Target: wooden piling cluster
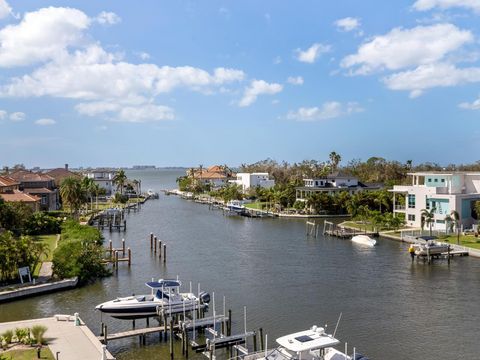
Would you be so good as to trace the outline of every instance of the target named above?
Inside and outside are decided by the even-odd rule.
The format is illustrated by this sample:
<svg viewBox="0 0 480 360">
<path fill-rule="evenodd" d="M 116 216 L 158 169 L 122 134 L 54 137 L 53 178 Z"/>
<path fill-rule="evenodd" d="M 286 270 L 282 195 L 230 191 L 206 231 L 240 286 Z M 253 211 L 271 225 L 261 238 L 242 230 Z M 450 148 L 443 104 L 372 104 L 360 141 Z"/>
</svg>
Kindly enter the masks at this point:
<svg viewBox="0 0 480 360">
<path fill-rule="evenodd" d="M 108 253 L 108 257 L 102 260 L 106 263 L 112 263 L 114 267 L 118 269 L 119 262 L 127 262 L 129 268 L 131 265 L 132 253 L 130 247 L 126 248 L 125 239 L 122 239 L 122 247 L 118 248 L 114 248 L 113 245 L 112 240 L 109 240 L 109 247 L 104 250 Z M 122 253 L 122 257 L 119 256 L 120 253 Z"/>
<path fill-rule="evenodd" d="M 166 263 L 167 253 L 167 248 L 165 243 L 163 243 L 163 256 L 162 253 L 162 241 L 159 239 L 152 233 L 151 232 L 149 237 L 150 241 L 150 251 L 154 253 L 153 254 L 157 255 L 157 244 L 158 246 L 158 256 L 160 259 L 163 258 L 163 262 Z"/>
</svg>

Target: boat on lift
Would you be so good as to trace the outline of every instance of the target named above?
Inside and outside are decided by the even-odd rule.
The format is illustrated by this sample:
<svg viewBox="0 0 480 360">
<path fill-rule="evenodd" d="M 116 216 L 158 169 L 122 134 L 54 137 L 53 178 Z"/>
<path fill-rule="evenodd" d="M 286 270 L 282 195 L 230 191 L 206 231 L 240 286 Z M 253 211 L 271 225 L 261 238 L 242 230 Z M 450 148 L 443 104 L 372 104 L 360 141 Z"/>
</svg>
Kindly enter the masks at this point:
<svg viewBox="0 0 480 360">
<path fill-rule="evenodd" d="M 206 292 L 202 292 L 197 296 L 192 293 L 180 293 L 181 282 L 177 280 L 161 279 L 157 281 L 147 282 L 145 285 L 151 289 L 151 294 L 147 295 L 134 295 L 127 297 L 122 297 L 97 305 L 95 309 L 118 319 L 132 319 L 149 317 L 158 315 L 160 311 L 165 311 L 172 314 L 195 310 L 203 306 L 207 306 L 210 301 L 210 295 Z"/>
<path fill-rule="evenodd" d="M 283 336 L 275 340 L 278 345 L 276 348 L 247 355 L 242 359 L 247 360 L 290 360 L 294 359 L 311 360 L 369 360 L 361 354 L 356 354 L 355 349 L 353 355 L 349 355 L 334 348 L 341 342 L 332 335 L 326 333 L 324 327 L 318 327 L 314 325 L 310 329 Z"/>
<path fill-rule="evenodd" d="M 439 239 L 435 236 L 421 236 L 416 239 L 425 241 L 425 243 L 417 243 L 412 245 L 415 250 L 415 255 L 419 256 L 438 255 L 448 252 L 450 245 L 445 243 L 440 243 L 435 240 Z"/>
<path fill-rule="evenodd" d="M 377 241 L 366 235 L 356 235 L 352 237 L 351 241 L 358 244 L 366 246 L 370 246 L 372 247 L 376 245 L 377 243 Z"/>
</svg>

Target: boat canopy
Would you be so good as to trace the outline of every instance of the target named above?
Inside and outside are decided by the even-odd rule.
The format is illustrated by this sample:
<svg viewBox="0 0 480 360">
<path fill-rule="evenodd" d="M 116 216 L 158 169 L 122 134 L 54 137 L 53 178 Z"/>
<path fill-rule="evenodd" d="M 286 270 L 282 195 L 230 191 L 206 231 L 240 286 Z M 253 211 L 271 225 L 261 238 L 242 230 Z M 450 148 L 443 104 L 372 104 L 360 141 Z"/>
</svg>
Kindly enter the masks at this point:
<svg viewBox="0 0 480 360">
<path fill-rule="evenodd" d="M 177 280 L 160 279 L 160 280 L 146 283 L 146 286 L 153 289 L 164 288 L 180 287 L 181 286 L 181 282 Z"/>
<path fill-rule="evenodd" d="M 423 240 L 427 242 L 431 240 L 436 240 L 439 238 L 436 236 L 420 236 L 416 238 L 422 240 Z"/>
</svg>

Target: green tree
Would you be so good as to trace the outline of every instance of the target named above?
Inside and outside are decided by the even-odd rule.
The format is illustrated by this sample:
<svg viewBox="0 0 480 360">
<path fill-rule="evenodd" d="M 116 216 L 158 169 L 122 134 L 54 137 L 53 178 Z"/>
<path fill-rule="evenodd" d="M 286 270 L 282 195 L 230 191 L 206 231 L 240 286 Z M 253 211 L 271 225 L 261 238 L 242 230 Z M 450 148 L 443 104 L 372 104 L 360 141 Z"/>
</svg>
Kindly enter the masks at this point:
<svg viewBox="0 0 480 360">
<path fill-rule="evenodd" d="M 117 188 L 117 191 L 120 190 L 120 194 L 123 195 L 123 193 L 124 187 L 127 181 L 127 177 L 124 170 L 122 169 L 121 169 L 117 171 L 113 179 L 113 183 L 116 184 Z"/>
<path fill-rule="evenodd" d="M 62 203 L 69 206 L 70 211 L 74 218 L 78 218 L 78 214 L 79 210 L 86 199 L 86 194 L 84 189 L 82 185 L 82 181 L 76 178 L 72 177 L 66 177 L 62 182 L 60 188 L 60 194 L 62 199 Z"/>
<path fill-rule="evenodd" d="M 329 161 L 331 166 L 331 170 L 333 171 L 337 170 L 337 168 L 339 164 L 341 161 L 341 156 L 337 153 L 334 151 L 332 151 L 329 155 Z"/>
<path fill-rule="evenodd" d="M 421 210 L 421 214 L 422 224 L 426 224 L 429 228 L 429 233 L 431 237 L 432 235 L 432 227 L 434 222 L 435 208 L 429 209 L 431 210 L 423 209 Z M 423 230 L 423 225 L 422 228 Z"/>
</svg>

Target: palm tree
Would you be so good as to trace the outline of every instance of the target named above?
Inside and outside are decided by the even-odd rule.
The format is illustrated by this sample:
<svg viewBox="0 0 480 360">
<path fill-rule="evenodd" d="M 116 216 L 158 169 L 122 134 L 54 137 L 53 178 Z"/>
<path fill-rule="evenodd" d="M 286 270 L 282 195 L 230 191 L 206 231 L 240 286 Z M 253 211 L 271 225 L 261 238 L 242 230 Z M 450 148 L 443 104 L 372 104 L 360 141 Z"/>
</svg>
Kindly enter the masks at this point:
<svg viewBox="0 0 480 360">
<path fill-rule="evenodd" d="M 435 208 L 430 209 L 432 210 L 422 209 L 421 212 L 422 223 L 428 225 L 429 227 L 429 233 L 431 237 L 432 235 L 432 226 L 434 222 Z M 423 229 L 423 224 L 422 226 L 422 231 Z"/>
<path fill-rule="evenodd" d="M 121 170 L 118 170 L 113 179 L 113 183 L 117 185 L 117 190 L 120 189 L 120 192 L 122 196 L 123 194 L 123 190 L 127 180 L 127 177 L 123 169 L 119 169 Z"/>
<path fill-rule="evenodd" d="M 76 219 L 78 216 L 78 211 L 85 200 L 85 193 L 80 180 L 76 178 L 72 177 L 66 177 L 62 182 L 60 188 L 60 193 L 62 200 L 63 204 L 68 204 L 70 208 L 71 213 Z"/>
<path fill-rule="evenodd" d="M 93 209 L 93 194 L 95 190 L 95 185 L 97 185 L 95 182 L 93 178 L 84 177 L 82 180 L 81 187 L 82 185 L 83 190 L 86 195 L 87 199 L 90 200 L 91 206 L 92 211 Z M 88 207 L 87 205 L 87 209 L 88 211 Z"/>
<path fill-rule="evenodd" d="M 332 151 L 329 155 L 330 162 L 332 170 L 333 171 L 334 171 L 338 168 L 337 167 L 341 160 L 341 156 L 334 151 Z"/>
<path fill-rule="evenodd" d="M 450 216 L 452 220 L 452 225 L 454 225 L 457 233 L 457 244 L 459 244 L 460 230 L 460 218 L 459 214 L 456 210 L 452 210 L 450 213 Z"/>
<path fill-rule="evenodd" d="M 382 211 L 382 205 L 384 205 L 386 207 L 390 206 L 389 205 L 390 196 L 388 192 L 389 191 L 383 190 L 381 191 L 376 192 L 376 196 L 374 200 L 378 205 L 379 203 L 379 208 L 380 214 Z"/>
</svg>

